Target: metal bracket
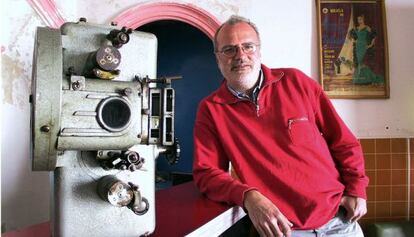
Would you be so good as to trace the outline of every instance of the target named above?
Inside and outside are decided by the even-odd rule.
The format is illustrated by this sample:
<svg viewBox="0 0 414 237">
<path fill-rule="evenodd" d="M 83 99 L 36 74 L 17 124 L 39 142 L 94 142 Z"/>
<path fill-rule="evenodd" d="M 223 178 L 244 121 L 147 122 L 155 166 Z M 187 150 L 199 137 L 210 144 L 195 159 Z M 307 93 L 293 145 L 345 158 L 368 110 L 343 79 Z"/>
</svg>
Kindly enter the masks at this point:
<svg viewBox="0 0 414 237">
<path fill-rule="evenodd" d="M 70 79 L 71 81 L 70 91 L 71 90 L 76 90 L 74 91 L 80 90 L 84 90 L 86 86 L 86 84 L 85 77 L 81 76 L 71 75 Z"/>
<path fill-rule="evenodd" d="M 129 208 L 137 215 L 144 215 L 149 209 L 149 204 L 148 200 L 144 197 L 142 197 L 138 186 L 133 184 L 134 183 L 128 183 L 131 187 L 133 191 L 134 196 L 134 200 L 130 203 Z"/>
</svg>

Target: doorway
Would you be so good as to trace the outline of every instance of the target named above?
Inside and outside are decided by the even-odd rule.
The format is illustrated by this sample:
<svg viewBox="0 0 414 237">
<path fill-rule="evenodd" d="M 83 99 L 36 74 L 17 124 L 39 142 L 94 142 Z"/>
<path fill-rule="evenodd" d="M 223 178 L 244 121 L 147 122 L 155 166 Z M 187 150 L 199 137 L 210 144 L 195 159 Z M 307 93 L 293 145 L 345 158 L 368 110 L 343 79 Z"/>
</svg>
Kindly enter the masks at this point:
<svg viewBox="0 0 414 237">
<path fill-rule="evenodd" d="M 157 159 L 156 166 L 156 171 L 161 181 L 157 183 L 157 188 L 167 187 L 172 183 L 171 174 L 191 174 L 193 161 L 193 127 L 199 102 L 218 88 L 222 80 L 222 76 L 218 69 L 213 51 L 213 44 L 211 39 L 200 30 L 184 22 L 172 20 L 161 20 L 145 24 L 136 30 L 152 33 L 157 37 L 158 43 L 157 76 L 174 76 L 179 75 L 184 77 L 180 80 L 173 81 L 172 87 L 176 90 L 175 113 L 175 135 L 179 140 L 181 148 L 181 157 L 177 164 L 173 165 L 169 165 L 163 154 Z"/>
</svg>

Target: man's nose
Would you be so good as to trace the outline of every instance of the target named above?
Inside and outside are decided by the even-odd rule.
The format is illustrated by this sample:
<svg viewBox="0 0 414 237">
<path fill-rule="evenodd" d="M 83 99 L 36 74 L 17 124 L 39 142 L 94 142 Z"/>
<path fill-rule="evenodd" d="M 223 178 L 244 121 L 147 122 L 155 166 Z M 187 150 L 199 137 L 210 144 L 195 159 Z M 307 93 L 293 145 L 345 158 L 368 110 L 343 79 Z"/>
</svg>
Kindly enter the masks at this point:
<svg viewBox="0 0 414 237">
<path fill-rule="evenodd" d="M 236 53 L 234 57 L 237 59 L 242 58 L 247 56 L 247 55 L 244 51 L 242 47 L 237 47 Z"/>
</svg>

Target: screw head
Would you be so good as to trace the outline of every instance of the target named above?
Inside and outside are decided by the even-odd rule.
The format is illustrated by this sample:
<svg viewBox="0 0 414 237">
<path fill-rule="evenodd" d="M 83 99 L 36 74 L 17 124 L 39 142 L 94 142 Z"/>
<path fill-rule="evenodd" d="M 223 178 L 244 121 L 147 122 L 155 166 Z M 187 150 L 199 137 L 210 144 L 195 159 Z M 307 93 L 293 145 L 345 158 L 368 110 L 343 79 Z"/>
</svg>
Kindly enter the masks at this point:
<svg viewBox="0 0 414 237">
<path fill-rule="evenodd" d="M 150 113 L 150 110 L 148 109 L 142 109 L 142 114 L 147 115 L 151 114 Z"/>
<path fill-rule="evenodd" d="M 124 34 L 121 34 L 119 38 L 120 38 L 121 41 L 125 43 L 126 42 L 128 41 L 128 35 Z"/>
<path fill-rule="evenodd" d="M 137 167 L 136 166 L 132 164 L 132 165 L 129 166 L 129 170 L 132 172 L 136 171 L 137 169 Z"/>
<path fill-rule="evenodd" d="M 123 93 L 127 96 L 131 95 L 132 93 L 132 89 L 130 88 L 125 88 L 123 91 Z"/>
<path fill-rule="evenodd" d="M 50 131 L 50 126 L 46 125 L 42 126 L 40 129 L 40 131 L 45 132 L 46 132 L 46 133 Z"/>
<path fill-rule="evenodd" d="M 72 87 L 75 91 L 76 90 L 80 89 L 80 85 L 81 87 L 80 82 L 81 81 L 76 81 L 72 83 Z"/>
</svg>

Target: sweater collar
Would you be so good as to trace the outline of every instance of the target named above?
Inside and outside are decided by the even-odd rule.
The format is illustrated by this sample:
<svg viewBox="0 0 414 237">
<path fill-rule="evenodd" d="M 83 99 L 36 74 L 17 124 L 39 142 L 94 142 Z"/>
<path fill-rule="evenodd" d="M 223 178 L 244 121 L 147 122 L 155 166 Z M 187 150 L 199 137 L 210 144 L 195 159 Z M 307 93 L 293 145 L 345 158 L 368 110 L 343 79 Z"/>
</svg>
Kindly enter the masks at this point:
<svg viewBox="0 0 414 237">
<path fill-rule="evenodd" d="M 234 89 L 227 83 L 227 87 L 228 89 L 233 95 L 242 100 L 248 100 L 253 102 L 256 103 L 257 97 L 261 88 L 262 88 L 264 80 L 263 78 L 264 78 L 262 70 L 261 69 L 259 73 L 259 77 L 258 81 L 251 92 L 252 93 L 246 93 L 238 91 Z"/>
<path fill-rule="evenodd" d="M 217 91 L 213 94 L 212 99 L 214 102 L 224 104 L 230 104 L 235 103 L 241 101 L 240 99 L 235 96 L 230 92 L 228 87 L 227 86 L 225 78 Z M 282 70 L 278 69 L 274 69 L 272 70 L 268 68 L 264 65 L 262 63 L 261 67 L 264 78 L 263 84 L 261 89 L 262 89 L 268 85 L 269 85 L 278 81 L 282 78 L 284 74 Z"/>
</svg>

